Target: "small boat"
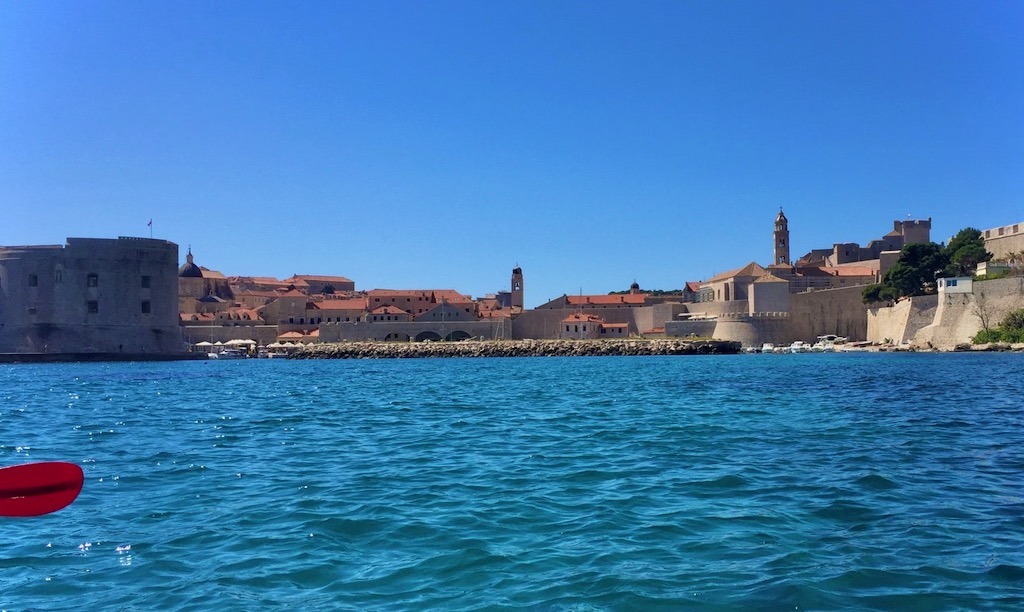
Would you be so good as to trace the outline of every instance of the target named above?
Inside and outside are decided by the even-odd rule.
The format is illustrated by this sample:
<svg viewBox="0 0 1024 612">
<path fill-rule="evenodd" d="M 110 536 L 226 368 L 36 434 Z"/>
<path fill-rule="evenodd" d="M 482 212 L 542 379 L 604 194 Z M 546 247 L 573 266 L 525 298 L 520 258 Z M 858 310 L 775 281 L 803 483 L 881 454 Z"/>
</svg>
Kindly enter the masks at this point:
<svg viewBox="0 0 1024 612">
<path fill-rule="evenodd" d="M 793 342 L 789 347 L 788 351 L 791 353 L 803 353 L 810 352 L 811 348 L 807 343 L 798 340 Z"/>
<path fill-rule="evenodd" d="M 244 359 L 248 357 L 246 353 L 240 349 L 234 348 L 226 348 L 218 352 L 213 352 L 207 354 L 210 359 Z"/>
</svg>

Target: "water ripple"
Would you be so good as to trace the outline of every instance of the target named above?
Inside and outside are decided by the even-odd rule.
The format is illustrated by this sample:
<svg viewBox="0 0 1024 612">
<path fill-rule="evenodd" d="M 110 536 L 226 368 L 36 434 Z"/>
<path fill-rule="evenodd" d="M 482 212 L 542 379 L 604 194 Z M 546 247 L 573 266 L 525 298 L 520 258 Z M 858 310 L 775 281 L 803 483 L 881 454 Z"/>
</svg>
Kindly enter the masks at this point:
<svg viewBox="0 0 1024 612">
<path fill-rule="evenodd" d="M 169 364 L 39 364 L 1 369 L 0 452 L 9 464 L 52 459 L 77 461 L 86 471 L 86 489 L 73 505 L 54 515 L 4 524 L 8 551 L 0 561 L 0 607 L 13 609 L 130 608 L 184 609 L 293 607 L 365 610 L 501 608 L 566 610 L 812 608 L 1010 609 L 1024 605 L 1024 495 L 1024 451 L 1019 441 L 1024 412 L 1017 395 L 980 382 L 993 370 L 1018 381 L 1024 369 L 1018 355 L 837 355 L 315 362 L 270 361 Z"/>
</svg>

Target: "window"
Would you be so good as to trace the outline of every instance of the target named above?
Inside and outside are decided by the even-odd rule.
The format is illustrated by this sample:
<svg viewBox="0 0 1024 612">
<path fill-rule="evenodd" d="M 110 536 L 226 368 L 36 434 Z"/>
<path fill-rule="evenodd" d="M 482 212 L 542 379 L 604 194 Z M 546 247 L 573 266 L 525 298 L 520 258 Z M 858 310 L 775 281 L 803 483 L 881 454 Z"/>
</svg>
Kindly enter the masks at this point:
<svg viewBox="0 0 1024 612">
<path fill-rule="evenodd" d="M 38 285 L 38 276 L 35 274 L 30 274 L 28 278 L 28 285 L 31 287 L 37 287 Z"/>
<path fill-rule="evenodd" d="M 94 273 L 87 274 L 87 287 L 98 287 L 98 275 Z"/>
<path fill-rule="evenodd" d="M 150 288 L 151 284 L 151 277 L 147 275 L 145 275 L 141 277 L 141 288 L 146 288 L 146 289 Z"/>
<path fill-rule="evenodd" d="M 568 325 L 566 325 L 566 330 L 564 331 L 569 332 L 570 330 L 570 326 Z"/>
<path fill-rule="evenodd" d="M 151 306 L 150 301 L 146 300 L 141 302 L 141 314 L 151 314 Z"/>
<path fill-rule="evenodd" d="M 94 300 L 89 300 L 91 301 L 87 301 L 87 312 L 90 314 L 94 314 L 98 313 L 98 301 Z"/>
<path fill-rule="evenodd" d="M 63 279 L 63 270 L 59 268 L 55 270 L 55 283 L 59 284 L 62 283 Z"/>
</svg>

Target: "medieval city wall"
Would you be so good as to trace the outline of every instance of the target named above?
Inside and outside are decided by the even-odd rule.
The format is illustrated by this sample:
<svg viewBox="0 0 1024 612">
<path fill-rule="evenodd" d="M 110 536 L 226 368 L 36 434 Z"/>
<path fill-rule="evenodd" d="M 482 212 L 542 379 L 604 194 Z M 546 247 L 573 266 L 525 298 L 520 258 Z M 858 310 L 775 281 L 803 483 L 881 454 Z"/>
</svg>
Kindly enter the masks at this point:
<svg viewBox="0 0 1024 612">
<path fill-rule="evenodd" d="M 973 284 L 973 294 L 947 294 L 941 295 L 931 324 L 923 327 L 912 336 L 912 344 L 916 346 L 950 349 L 959 344 L 970 343 L 972 338 L 983 328 L 982 317 L 986 318 L 990 328 L 995 328 L 1009 312 L 1024 308 L 1024 277 L 1012 277 L 995 280 L 977 281 Z"/>
<path fill-rule="evenodd" d="M 789 332 L 790 342 L 798 340 L 813 342 L 819 336 L 831 334 L 848 338 L 852 341 L 866 340 L 867 336 L 867 317 L 868 307 L 862 302 L 863 285 L 843 288 L 810 291 L 791 295 L 790 301 Z"/>
<path fill-rule="evenodd" d="M 1024 251 L 1024 222 L 1001 227 L 985 230 L 982 233 L 986 250 L 992 253 L 995 259 L 1002 259 L 1006 257 L 1008 253 Z"/>
</svg>

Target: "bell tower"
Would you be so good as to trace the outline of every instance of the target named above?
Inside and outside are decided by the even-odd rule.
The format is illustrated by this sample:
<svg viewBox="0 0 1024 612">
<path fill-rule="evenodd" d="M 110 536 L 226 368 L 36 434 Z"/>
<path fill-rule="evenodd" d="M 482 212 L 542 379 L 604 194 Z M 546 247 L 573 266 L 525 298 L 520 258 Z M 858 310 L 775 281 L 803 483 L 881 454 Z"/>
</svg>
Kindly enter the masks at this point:
<svg viewBox="0 0 1024 612">
<path fill-rule="evenodd" d="M 790 265 L 790 253 L 789 238 L 788 221 L 781 208 L 776 218 L 774 228 L 774 265 Z"/>
<path fill-rule="evenodd" d="M 513 308 L 523 308 L 524 304 L 523 274 L 521 269 L 518 265 L 513 268 L 511 280 L 511 304 Z"/>
</svg>

